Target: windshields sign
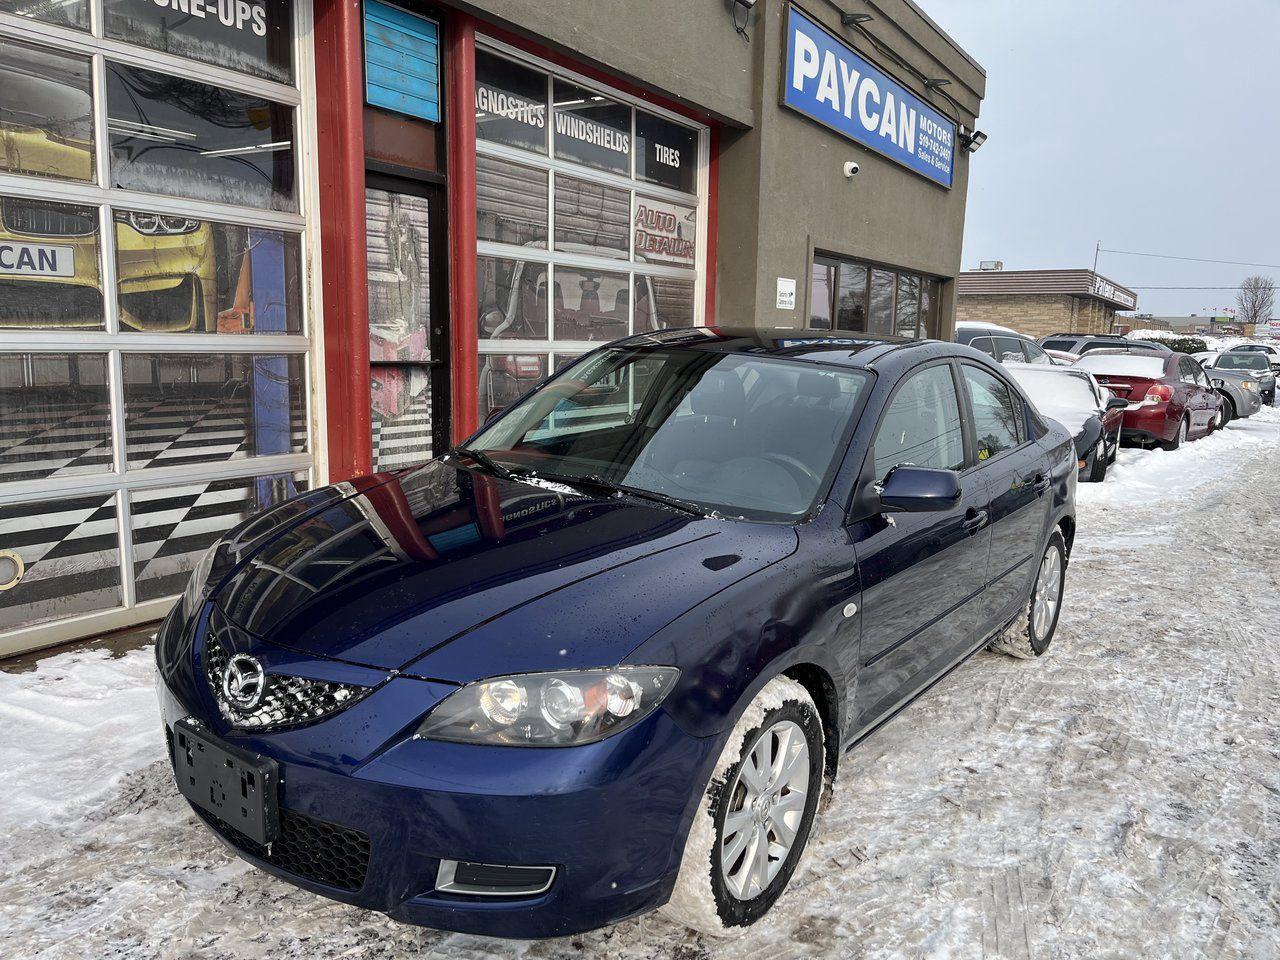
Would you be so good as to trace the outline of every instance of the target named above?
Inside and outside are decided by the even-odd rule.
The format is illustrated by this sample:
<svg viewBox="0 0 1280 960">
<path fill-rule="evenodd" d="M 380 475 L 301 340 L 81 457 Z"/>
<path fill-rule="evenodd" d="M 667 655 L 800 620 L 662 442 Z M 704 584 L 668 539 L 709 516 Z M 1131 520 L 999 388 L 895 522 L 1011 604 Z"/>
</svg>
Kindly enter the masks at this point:
<svg viewBox="0 0 1280 960">
<path fill-rule="evenodd" d="M 955 123 L 871 64 L 843 42 L 792 6 L 788 11 L 786 70 L 784 80 L 784 104 L 947 188 L 952 185 L 957 135 Z"/>
</svg>

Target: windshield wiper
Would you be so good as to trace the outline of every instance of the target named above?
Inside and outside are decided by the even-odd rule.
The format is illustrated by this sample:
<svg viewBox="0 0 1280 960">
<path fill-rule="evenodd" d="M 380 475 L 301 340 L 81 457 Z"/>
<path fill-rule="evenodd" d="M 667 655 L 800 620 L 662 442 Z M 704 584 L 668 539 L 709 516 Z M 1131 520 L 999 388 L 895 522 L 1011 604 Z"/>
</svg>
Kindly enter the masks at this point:
<svg viewBox="0 0 1280 960">
<path fill-rule="evenodd" d="M 486 452 L 472 448 L 459 446 L 449 450 L 451 455 L 468 457 L 488 472 L 497 476 L 502 479 L 512 479 L 514 475 L 511 470 L 494 460 Z"/>
<path fill-rule="evenodd" d="M 569 476 L 544 474 L 540 474 L 543 478 L 569 485 L 587 488 L 610 494 L 619 493 L 661 504 L 686 513 L 702 517 L 706 517 L 706 511 L 695 503 L 665 494 L 645 489 L 619 484 L 594 474 Z"/>
</svg>

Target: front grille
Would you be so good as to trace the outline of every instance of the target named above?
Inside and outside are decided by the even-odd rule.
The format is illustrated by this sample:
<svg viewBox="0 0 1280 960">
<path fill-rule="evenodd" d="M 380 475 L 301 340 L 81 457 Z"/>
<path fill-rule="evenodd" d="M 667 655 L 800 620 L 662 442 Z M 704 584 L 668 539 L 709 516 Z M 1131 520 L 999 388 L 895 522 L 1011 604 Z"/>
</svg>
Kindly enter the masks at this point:
<svg viewBox="0 0 1280 960">
<path fill-rule="evenodd" d="M 16 197 L 7 197 L 2 200 L 3 222 L 8 231 L 20 234 L 43 237 L 65 237 L 88 236 L 98 233 L 97 210 L 93 208 L 29 200 Z"/>
<path fill-rule="evenodd" d="M 223 717 L 237 729 L 271 729 L 296 726 L 316 722 L 349 707 L 371 692 L 372 688 L 341 683 L 268 673 L 265 679 L 265 690 L 256 706 L 247 710 L 242 709 L 228 700 L 223 689 L 223 680 L 230 657 L 226 648 L 210 633 L 207 638 L 204 656 L 207 681 Z"/>
<path fill-rule="evenodd" d="M 216 817 L 204 813 L 208 823 L 234 846 L 282 870 L 308 880 L 353 893 L 358 891 L 364 886 L 370 855 L 369 836 L 359 831 L 283 809 L 279 811 L 279 836 L 268 847 L 259 844 Z"/>
</svg>

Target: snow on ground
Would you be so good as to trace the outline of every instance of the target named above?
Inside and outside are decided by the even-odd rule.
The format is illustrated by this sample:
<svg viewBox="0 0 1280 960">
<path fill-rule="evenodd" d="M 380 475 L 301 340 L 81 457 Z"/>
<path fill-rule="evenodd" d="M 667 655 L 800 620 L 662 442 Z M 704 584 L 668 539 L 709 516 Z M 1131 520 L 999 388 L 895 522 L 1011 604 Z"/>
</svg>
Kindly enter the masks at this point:
<svg viewBox="0 0 1280 960">
<path fill-rule="evenodd" d="M 1050 656 L 1033 663 L 980 653 L 843 762 L 835 793 L 812 841 L 811 866 L 767 921 L 732 943 L 705 939 L 655 915 L 573 939 L 523 944 L 436 933 L 328 902 L 246 867 L 196 824 L 165 769 L 146 649 L 114 660 L 95 650 L 48 658 L 34 672 L 0 675 L 0 958 L 172 958 L 579 957 L 655 958 L 942 957 L 1277 957 L 1280 949 L 1280 670 L 1274 638 L 1280 615 L 1280 569 L 1272 555 L 1280 506 L 1280 412 L 1269 410 L 1174 453 L 1124 450 L 1106 485 L 1080 487 L 1079 529 L 1060 628 Z"/>
</svg>

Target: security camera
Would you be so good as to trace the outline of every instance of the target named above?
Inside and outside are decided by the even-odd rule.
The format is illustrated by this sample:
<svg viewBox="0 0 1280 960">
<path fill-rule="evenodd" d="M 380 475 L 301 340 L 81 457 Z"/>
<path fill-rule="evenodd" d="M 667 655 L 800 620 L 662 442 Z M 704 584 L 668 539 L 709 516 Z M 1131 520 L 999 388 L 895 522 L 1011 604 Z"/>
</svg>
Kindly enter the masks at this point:
<svg viewBox="0 0 1280 960">
<path fill-rule="evenodd" d="M 860 165 L 856 162 L 845 162 L 843 165 L 843 174 L 846 179 L 851 179 L 860 172 Z"/>
</svg>

